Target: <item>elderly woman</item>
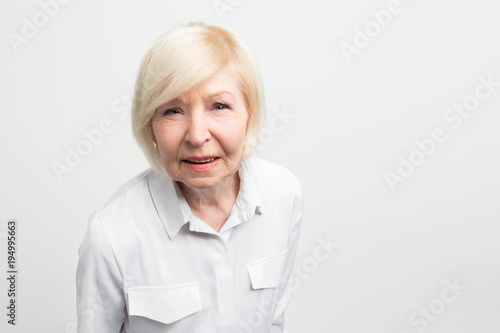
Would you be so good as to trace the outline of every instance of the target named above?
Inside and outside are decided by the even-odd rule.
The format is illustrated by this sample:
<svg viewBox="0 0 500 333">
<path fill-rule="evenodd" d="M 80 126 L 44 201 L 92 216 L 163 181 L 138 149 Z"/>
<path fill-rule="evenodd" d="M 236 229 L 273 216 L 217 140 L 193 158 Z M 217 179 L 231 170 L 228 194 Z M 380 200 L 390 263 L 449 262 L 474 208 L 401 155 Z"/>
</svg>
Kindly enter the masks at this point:
<svg viewBox="0 0 500 333">
<path fill-rule="evenodd" d="M 224 28 L 196 23 L 168 32 L 159 38 L 145 54 L 137 79 L 132 112 L 133 133 L 152 166 L 123 185 L 102 208 L 91 215 L 87 232 L 80 246 L 77 273 L 78 333 L 118 332 L 137 333 L 172 332 L 284 332 L 284 312 L 293 290 L 293 264 L 298 242 L 303 206 L 301 187 L 296 177 L 286 169 L 251 155 L 256 151 L 259 124 L 263 116 L 263 96 L 257 67 L 248 48 L 238 35 Z"/>
</svg>

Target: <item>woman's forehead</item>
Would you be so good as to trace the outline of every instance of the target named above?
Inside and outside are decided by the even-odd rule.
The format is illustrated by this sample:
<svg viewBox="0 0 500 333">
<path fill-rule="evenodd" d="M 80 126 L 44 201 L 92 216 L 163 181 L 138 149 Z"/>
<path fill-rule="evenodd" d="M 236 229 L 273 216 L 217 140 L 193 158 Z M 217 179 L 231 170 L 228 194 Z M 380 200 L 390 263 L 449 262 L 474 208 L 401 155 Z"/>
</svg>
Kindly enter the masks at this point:
<svg viewBox="0 0 500 333">
<path fill-rule="evenodd" d="M 172 100 L 174 101 L 187 102 L 193 98 L 199 98 L 204 100 L 211 99 L 218 97 L 231 98 L 237 98 L 241 96 L 240 88 L 237 80 L 235 80 L 234 76 L 225 71 L 219 71 L 203 83 L 189 91 Z"/>
</svg>

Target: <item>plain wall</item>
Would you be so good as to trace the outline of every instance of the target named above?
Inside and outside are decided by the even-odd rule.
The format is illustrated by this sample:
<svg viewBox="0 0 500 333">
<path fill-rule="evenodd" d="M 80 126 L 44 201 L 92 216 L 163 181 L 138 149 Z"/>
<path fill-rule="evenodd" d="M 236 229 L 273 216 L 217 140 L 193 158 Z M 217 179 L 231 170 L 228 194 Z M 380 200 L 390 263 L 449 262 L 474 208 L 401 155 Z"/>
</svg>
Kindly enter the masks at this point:
<svg viewBox="0 0 500 333">
<path fill-rule="evenodd" d="M 301 237 L 296 260 L 297 288 L 287 311 L 287 332 L 395 333 L 438 332 L 500 332 L 500 189 L 500 56 L 498 4 L 490 0 L 398 1 L 245 1 L 241 0 L 137 1 L 15 1 L 0 2 L 1 88 L 0 145 L 1 149 L 0 198 L 1 265 L 6 275 L 6 228 L 8 219 L 18 220 L 17 262 L 18 266 L 17 327 L 8 326 L 5 306 L 0 315 L 1 332 L 75 333 L 76 309 L 75 275 L 78 249 L 92 211 L 100 208 L 121 184 L 149 167 L 130 130 L 130 98 L 139 63 L 148 46 L 162 33 L 192 21 L 226 25 L 241 34 L 255 52 L 263 77 L 268 111 L 266 137 L 258 156 L 289 168 L 302 182 L 305 204 Z M 65 165 L 68 151 L 87 148 L 86 155 L 58 177 L 53 163 Z M 88 147 L 85 134 L 101 127 L 108 131 Z M 7 304 L 7 280 L 0 279 L 0 304 Z"/>
</svg>

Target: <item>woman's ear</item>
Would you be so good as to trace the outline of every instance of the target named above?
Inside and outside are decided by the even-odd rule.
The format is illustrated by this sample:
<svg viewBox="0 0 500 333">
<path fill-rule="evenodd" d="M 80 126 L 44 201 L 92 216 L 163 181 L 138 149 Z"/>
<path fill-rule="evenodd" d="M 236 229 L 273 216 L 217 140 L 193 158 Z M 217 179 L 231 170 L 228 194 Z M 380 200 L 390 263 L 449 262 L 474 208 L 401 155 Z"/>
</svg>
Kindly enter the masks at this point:
<svg viewBox="0 0 500 333">
<path fill-rule="evenodd" d="M 157 145 L 157 141 L 155 136 L 154 133 L 153 129 L 151 129 L 151 139 L 155 145 Z"/>
</svg>

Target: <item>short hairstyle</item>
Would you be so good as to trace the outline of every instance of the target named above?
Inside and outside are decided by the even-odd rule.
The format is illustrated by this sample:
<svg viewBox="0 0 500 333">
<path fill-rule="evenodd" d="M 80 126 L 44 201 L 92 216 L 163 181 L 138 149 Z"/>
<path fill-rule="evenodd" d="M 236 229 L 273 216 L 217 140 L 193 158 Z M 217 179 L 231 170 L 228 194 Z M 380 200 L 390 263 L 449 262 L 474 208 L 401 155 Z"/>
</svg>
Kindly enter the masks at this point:
<svg viewBox="0 0 500 333">
<path fill-rule="evenodd" d="M 159 171 L 163 168 L 157 147 L 153 140 L 152 120 L 158 107 L 199 86 L 222 68 L 227 67 L 239 83 L 248 113 L 248 120 L 246 129 L 245 156 L 253 155 L 257 151 L 258 140 L 264 116 L 264 100 L 262 84 L 259 71 L 255 60 L 248 46 L 239 35 L 229 29 L 197 22 L 169 31 L 158 38 L 144 55 L 136 80 L 133 98 L 131 117 L 133 134 L 143 152 L 153 167 Z"/>
</svg>

